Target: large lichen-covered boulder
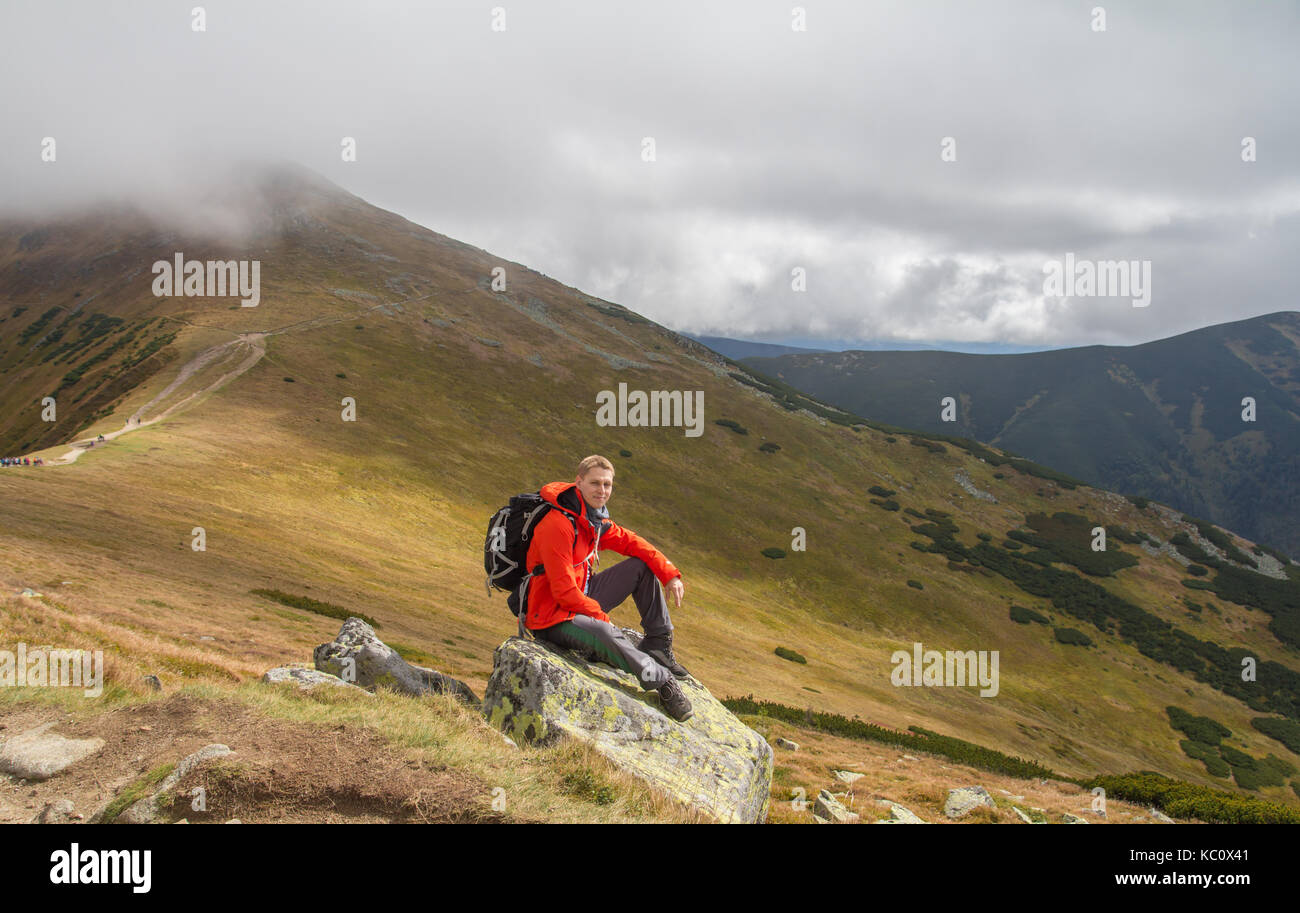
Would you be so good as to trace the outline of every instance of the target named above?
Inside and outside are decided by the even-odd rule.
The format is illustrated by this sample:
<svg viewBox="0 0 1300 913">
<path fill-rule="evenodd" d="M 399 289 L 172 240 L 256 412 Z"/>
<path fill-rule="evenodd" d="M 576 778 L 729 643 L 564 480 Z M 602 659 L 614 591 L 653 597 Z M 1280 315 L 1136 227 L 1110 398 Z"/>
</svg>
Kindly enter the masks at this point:
<svg viewBox="0 0 1300 913">
<path fill-rule="evenodd" d="M 383 685 L 408 694 L 417 695 L 433 692 L 455 694 L 467 703 L 477 707 L 480 702 L 467 685 L 440 672 L 407 663 L 397 652 L 379 639 L 370 625 L 355 616 L 346 620 L 334 641 L 316 646 L 313 656 L 315 669 L 367 689 Z"/>
<path fill-rule="evenodd" d="M 617 766 L 677 800 L 721 822 L 752 823 L 766 820 L 773 765 L 773 750 L 761 736 L 741 722 L 693 678 L 679 681 L 694 710 L 692 717 L 680 724 L 664 714 L 656 691 L 642 691 L 634 675 L 542 643 L 513 636 L 494 651 L 494 670 L 482 704 L 487 720 L 519 742 L 546 745 L 564 735 L 588 742 Z"/>
</svg>

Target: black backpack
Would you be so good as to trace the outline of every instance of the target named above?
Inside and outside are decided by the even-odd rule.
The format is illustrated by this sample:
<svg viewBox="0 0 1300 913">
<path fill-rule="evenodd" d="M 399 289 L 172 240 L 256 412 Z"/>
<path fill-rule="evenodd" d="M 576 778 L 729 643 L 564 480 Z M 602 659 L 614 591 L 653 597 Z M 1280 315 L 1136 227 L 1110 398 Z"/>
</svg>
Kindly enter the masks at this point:
<svg viewBox="0 0 1300 913">
<path fill-rule="evenodd" d="M 493 588 L 510 592 L 507 604 L 513 613 L 521 618 L 526 609 L 526 586 L 519 586 L 531 577 L 545 573 L 541 565 L 529 571 L 525 566 L 527 553 L 533 531 L 544 516 L 554 507 L 540 496 L 540 492 L 520 493 L 511 498 L 508 504 L 497 511 L 490 520 L 484 546 L 485 588 L 489 597 Z M 564 514 L 573 527 L 576 535 L 577 527 L 572 515 Z"/>
</svg>

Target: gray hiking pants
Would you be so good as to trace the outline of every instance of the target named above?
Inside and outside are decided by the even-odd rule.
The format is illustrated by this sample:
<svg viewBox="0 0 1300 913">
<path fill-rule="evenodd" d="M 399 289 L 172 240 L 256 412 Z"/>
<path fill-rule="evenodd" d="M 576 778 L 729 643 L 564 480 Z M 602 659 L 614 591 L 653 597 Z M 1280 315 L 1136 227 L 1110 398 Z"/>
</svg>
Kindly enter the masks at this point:
<svg viewBox="0 0 1300 913">
<path fill-rule="evenodd" d="M 673 676 L 669 670 L 636 647 L 622 630 L 614 624 L 579 614 L 569 620 L 547 628 L 532 631 L 534 636 L 564 648 L 574 649 L 637 676 L 643 690 L 656 690 Z M 639 558 L 627 558 L 617 565 L 591 577 L 588 584 L 587 595 L 596 600 L 607 614 L 631 595 L 641 616 L 641 626 L 646 635 L 668 636 L 672 630 L 666 601 L 658 582 L 648 565 Z"/>
</svg>

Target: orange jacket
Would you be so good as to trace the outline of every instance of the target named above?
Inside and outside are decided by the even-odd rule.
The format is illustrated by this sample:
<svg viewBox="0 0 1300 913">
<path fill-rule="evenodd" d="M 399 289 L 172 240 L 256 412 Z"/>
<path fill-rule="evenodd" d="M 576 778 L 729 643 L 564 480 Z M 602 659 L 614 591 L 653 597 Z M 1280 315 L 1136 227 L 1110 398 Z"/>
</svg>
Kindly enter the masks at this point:
<svg viewBox="0 0 1300 913">
<path fill-rule="evenodd" d="M 535 527 L 527 554 L 527 569 L 544 566 L 545 574 L 530 578 L 525 626 L 533 630 L 547 628 L 581 614 L 605 621 L 610 619 L 596 600 L 585 595 L 593 560 L 597 560 L 597 551 L 606 549 L 645 561 L 662 585 L 681 575 L 678 569 L 644 539 L 604 518 L 598 529 L 588 517 L 587 507 L 575 482 L 553 482 L 542 487 L 539 494 L 554 507 Z M 577 523 L 577 537 L 570 517 Z"/>
</svg>

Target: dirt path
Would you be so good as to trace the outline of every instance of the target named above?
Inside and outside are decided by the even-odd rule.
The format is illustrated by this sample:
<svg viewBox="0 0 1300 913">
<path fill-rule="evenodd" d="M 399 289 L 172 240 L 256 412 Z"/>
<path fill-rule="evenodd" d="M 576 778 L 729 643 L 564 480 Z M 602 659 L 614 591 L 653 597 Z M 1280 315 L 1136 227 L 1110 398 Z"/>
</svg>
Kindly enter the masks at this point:
<svg viewBox="0 0 1300 913">
<path fill-rule="evenodd" d="M 121 429 L 103 434 L 103 443 L 167 418 L 197 399 L 217 390 L 255 365 L 265 354 L 265 333 L 239 334 L 234 340 L 205 350 L 183 366 L 177 377 L 162 391 L 132 414 Z M 219 359 L 224 360 L 232 354 L 239 354 L 246 351 L 247 355 L 237 366 L 223 374 L 210 384 L 174 403 L 152 418 L 144 419 L 150 409 L 162 403 L 196 373 Z M 72 442 L 71 449 L 61 457 L 47 461 L 46 465 L 65 465 L 75 462 L 82 453 L 95 446 L 98 438 L 93 437 Z"/>
<path fill-rule="evenodd" d="M 103 434 L 103 442 L 94 437 L 73 441 L 68 446 L 72 448 L 59 457 L 45 461 L 43 465 L 67 465 L 76 461 L 80 455 L 99 443 L 106 443 L 126 433 L 151 425 L 168 417 L 209 393 L 214 392 L 255 365 L 266 354 L 265 337 L 291 332 L 301 332 L 361 318 L 381 309 L 428 299 L 436 293 L 429 293 L 394 302 L 383 302 L 350 314 L 314 317 L 268 331 L 240 334 L 230 341 L 205 350 L 183 366 L 177 377 L 162 391 L 132 414 L 121 429 Z M 205 387 L 190 394 L 148 420 L 144 418 L 148 411 L 161 403 L 195 374 L 219 358 L 223 359 L 246 350 L 247 354 L 243 361 Z M 170 318 L 197 329 L 201 326 L 180 318 Z"/>
</svg>

